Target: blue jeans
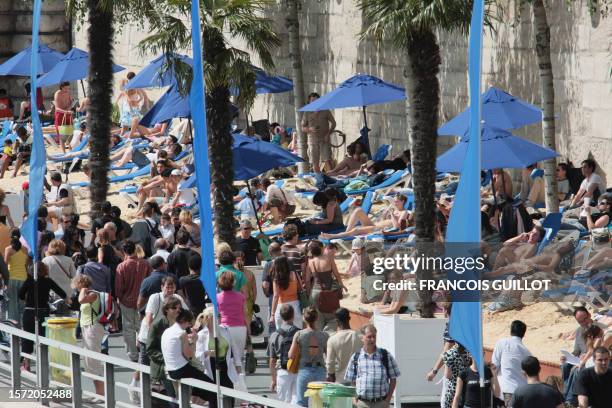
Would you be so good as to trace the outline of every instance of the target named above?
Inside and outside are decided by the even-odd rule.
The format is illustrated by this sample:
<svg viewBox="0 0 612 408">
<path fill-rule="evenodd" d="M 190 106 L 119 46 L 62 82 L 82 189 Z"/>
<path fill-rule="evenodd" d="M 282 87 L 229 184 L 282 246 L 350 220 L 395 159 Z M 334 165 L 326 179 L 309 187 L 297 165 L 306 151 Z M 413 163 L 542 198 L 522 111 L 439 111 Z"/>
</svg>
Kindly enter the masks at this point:
<svg viewBox="0 0 612 408">
<path fill-rule="evenodd" d="M 572 370 L 575 366 L 567 363 L 563 363 L 560 368 L 561 368 L 562 378 L 564 382 L 564 397 L 565 401 L 570 403 L 575 406 L 577 406 L 577 399 L 573 392 L 573 386 L 575 382 L 578 377 L 579 371 L 578 369 Z"/>
<path fill-rule="evenodd" d="M 315 174 L 316 186 L 318 190 L 322 191 L 328 188 L 333 188 L 341 190 L 351 181 L 347 179 L 337 179 L 326 175 L 321 173 L 317 173 L 319 174 Z"/>
<path fill-rule="evenodd" d="M 308 383 L 316 381 L 325 381 L 326 375 L 326 369 L 322 366 L 317 367 L 300 367 L 298 372 L 297 379 L 296 387 L 297 391 L 298 405 L 305 407 L 309 406 L 308 405 L 308 398 L 303 395 L 307 391 Z"/>
</svg>

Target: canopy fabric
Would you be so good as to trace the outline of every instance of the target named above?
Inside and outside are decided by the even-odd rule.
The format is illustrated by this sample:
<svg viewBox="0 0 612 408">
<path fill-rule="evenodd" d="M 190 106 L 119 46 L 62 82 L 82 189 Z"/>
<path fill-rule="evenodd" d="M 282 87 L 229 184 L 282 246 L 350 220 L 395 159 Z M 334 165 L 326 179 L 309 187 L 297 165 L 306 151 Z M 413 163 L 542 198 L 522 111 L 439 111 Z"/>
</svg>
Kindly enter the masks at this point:
<svg viewBox="0 0 612 408">
<path fill-rule="evenodd" d="M 39 79 L 39 87 L 48 87 L 66 81 L 74 81 L 87 78 L 89 69 L 89 56 L 87 52 L 75 47 L 69 52 L 48 72 Z M 113 73 L 121 71 L 125 69 L 124 67 L 114 64 L 113 65 Z"/>
<path fill-rule="evenodd" d="M 397 85 L 386 82 L 376 77 L 369 75 L 358 74 L 341 83 L 336 89 L 328 93 L 309 104 L 306 105 L 299 110 L 304 112 L 353 107 L 360 107 L 397 101 L 406 99 L 405 89 Z"/>
<path fill-rule="evenodd" d="M 176 87 L 172 86 L 160 98 L 143 117 L 140 122 L 141 125 L 148 127 L 152 127 L 157 123 L 161 123 L 174 118 L 186 118 L 191 116 L 191 111 L 188 97 L 180 95 Z"/>
<path fill-rule="evenodd" d="M 506 130 L 515 129 L 531 124 L 542 121 L 542 110 L 536 106 L 528 103 L 498 88 L 492 87 L 482 94 L 482 114 L 481 118 L 484 124 Z M 438 135 L 447 136 L 461 136 L 465 134 L 469 127 L 469 120 L 470 114 L 468 108 L 446 123 L 438 129 Z"/>
<path fill-rule="evenodd" d="M 293 84 L 292 80 L 286 77 L 278 75 L 279 76 L 270 75 L 260 68 L 255 66 L 251 66 L 256 76 L 255 82 L 256 90 L 256 94 L 265 94 L 289 92 L 293 90 Z M 236 88 L 232 88 L 230 91 L 233 96 L 237 96 L 241 92 Z"/>
<path fill-rule="evenodd" d="M 515 136 L 505 130 L 484 125 L 481 131 L 481 170 L 487 170 L 501 168 L 523 168 L 531 164 L 559 156 L 555 151 L 532 142 Z M 446 152 L 438 157 L 436 167 L 438 172 L 461 172 L 466 158 L 470 137 L 466 134 L 461 141 Z"/>
<path fill-rule="evenodd" d="M 275 168 L 292 166 L 299 162 L 304 162 L 302 158 L 275 144 L 259 140 L 240 134 L 234 134 L 232 147 L 234 175 L 235 180 L 248 180 L 258 176 L 267 171 Z M 181 184 L 181 188 L 191 188 L 196 186 L 196 179 L 195 174 Z"/>
<path fill-rule="evenodd" d="M 0 65 L 0 76 L 10 75 L 19 76 L 30 76 L 31 64 L 32 46 L 29 46 L 18 53 Z M 51 48 L 44 44 L 40 43 L 38 47 L 38 53 L 37 70 L 39 76 L 51 70 L 64 56 L 64 54 Z"/>
<path fill-rule="evenodd" d="M 191 117 L 191 110 L 188 96 L 181 96 L 176 86 L 171 86 L 143 117 L 140 122 L 140 125 L 148 127 L 152 127 L 157 123 L 161 123 L 176 118 L 187 118 Z M 232 115 L 236 115 L 238 112 L 238 108 L 234 105 L 230 103 L 230 110 Z"/>
<path fill-rule="evenodd" d="M 167 54 L 163 54 L 154 59 L 126 84 L 125 89 L 130 89 L 154 87 L 162 87 L 174 85 L 176 81 L 175 73 L 170 70 L 163 71 L 164 66 Z M 190 66 L 193 66 L 193 59 L 185 55 L 173 53 L 170 55 L 176 59 L 180 60 Z"/>
</svg>

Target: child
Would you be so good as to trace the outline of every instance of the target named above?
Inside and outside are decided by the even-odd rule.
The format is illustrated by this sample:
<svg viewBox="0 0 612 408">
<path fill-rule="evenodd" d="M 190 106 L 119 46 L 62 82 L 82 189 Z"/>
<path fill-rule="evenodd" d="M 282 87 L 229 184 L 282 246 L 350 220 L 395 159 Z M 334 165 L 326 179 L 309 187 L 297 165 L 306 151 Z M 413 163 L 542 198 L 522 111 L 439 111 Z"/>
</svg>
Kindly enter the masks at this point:
<svg viewBox="0 0 612 408">
<path fill-rule="evenodd" d="M 3 178 L 6 170 L 11 164 L 15 158 L 11 141 L 8 137 L 4 142 L 3 154 L 1 158 L 2 162 L 0 174 L 0 178 Z"/>
<path fill-rule="evenodd" d="M 347 274 L 351 277 L 368 275 L 370 273 L 371 269 L 369 258 L 366 253 L 365 246 L 365 240 L 362 238 L 355 238 L 352 242 L 352 248 L 353 254 L 349 263 L 347 270 Z"/>
<path fill-rule="evenodd" d="M 162 236 L 165 239 L 172 245 L 174 244 L 175 229 L 171 221 L 171 218 L 169 214 L 163 214 L 160 219 L 160 224 L 159 229 Z"/>
<path fill-rule="evenodd" d="M 326 245 L 324 250 L 324 254 L 331 257 L 335 261 L 336 256 L 338 247 L 337 244 L 331 242 Z"/>
</svg>

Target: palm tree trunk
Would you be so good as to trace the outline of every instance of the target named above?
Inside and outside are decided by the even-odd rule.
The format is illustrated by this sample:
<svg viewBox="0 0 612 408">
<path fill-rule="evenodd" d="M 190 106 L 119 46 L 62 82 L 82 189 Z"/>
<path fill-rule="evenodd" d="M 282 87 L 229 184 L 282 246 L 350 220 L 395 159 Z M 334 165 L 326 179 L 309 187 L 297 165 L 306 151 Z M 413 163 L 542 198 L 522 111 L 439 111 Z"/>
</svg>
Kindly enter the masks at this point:
<svg viewBox="0 0 612 408">
<path fill-rule="evenodd" d="M 298 163 L 298 170 L 301 174 L 306 171 L 308 166 L 307 147 L 307 140 L 301 129 L 301 113 L 297 110 L 305 103 L 304 84 L 299 33 L 298 0 L 286 0 L 286 24 L 289 34 L 288 39 L 289 53 L 292 69 L 292 78 L 294 87 L 293 92 L 296 128 L 298 140 L 298 155 L 306 160 L 302 163 Z"/>
<path fill-rule="evenodd" d="M 113 81 L 112 67 L 113 63 L 113 43 L 114 32 L 112 11 L 104 10 L 99 0 L 88 0 L 89 16 L 88 41 L 90 64 L 88 78 L 89 90 L 88 95 L 90 102 L 88 110 L 88 128 L 90 132 L 90 156 L 89 163 L 91 170 L 90 183 L 92 219 L 98 216 L 102 203 L 107 200 L 108 184 L 107 174 L 109 169 L 109 162 L 112 107 Z"/>
<path fill-rule="evenodd" d="M 436 171 L 438 112 L 440 100 L 438 74 L 441 61 L 440 52 L 435 34 L 430 30 L 424 30 L 417 32 L 413 32 L 407 51 L 406 80 L 406 92 L 409 100 L 408 111 L 408 120 L 410 132 L 412 164 L 413 170 L 413 186 L 415 197 L 415 230 L 417 250 L 421 253 L 427 254 L 432 248 L 434 240 L 435 218 L 435 204 L 434 200 Z M 422 317 L 432 317 L 435 305 L 432 301 L 432 291 L 419 291 L 420 312 Z M 417 279 L 429 279 L 432 275 L 432 271 L 424 269 L 417 271 Z"/>
<path fill-rule="evenodd" d="M 233 247 L 235 242 L 235 228 L 233 215 L 234 207 L 233 202 L 234 190 L 233 183 L 234 179 L 232 146 L 233 140 L 230 130 L 231 126 L 230 99 L 230 93 L 228 88 L 223 86 L 217 86 L 206 91 L 206 103 L 207 127 L 211 180 L 215 187 L 213 202 L 215 217 L 214 231 L 218 241 L 226 242 Z M 207 62 L 213 66 L 223 63 L 215 60 L 225 51 L 225 44 L 222 37 L 217 36 L 213 30 L 204 33 L 205 40 L 203 42 L 204 54 Z"/>
<path fill-rule="evenodd" d="M 532 0 L 532 6 L 535 26 L 536 38 L 536 49 L 537 61 L 539 69 L 541 93 L 541 100 L 543 108 L 543 120 L 542 124 L 543 130 L 543 145 L 551 149 L 556 150 L 555 136 L 555 120 L 554 113 L 555 109 L 553 75 L 550 51 L 550 28 L 547 21 L 546 9 L 542 0 Z M 554 158 L 544 162 L 543 166 L 544 172 L 546 209 L 548 213 L 559 211 L 559 204 L 556 174 L 556 159 Z"/>
</svg>

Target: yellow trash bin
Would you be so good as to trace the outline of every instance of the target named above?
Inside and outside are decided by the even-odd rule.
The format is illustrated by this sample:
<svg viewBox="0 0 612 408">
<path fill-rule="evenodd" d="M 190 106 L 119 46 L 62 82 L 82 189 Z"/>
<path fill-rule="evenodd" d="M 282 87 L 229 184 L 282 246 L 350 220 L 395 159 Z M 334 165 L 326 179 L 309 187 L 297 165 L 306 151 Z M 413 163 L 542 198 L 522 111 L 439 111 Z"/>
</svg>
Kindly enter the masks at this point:
<svg viewBox="0 0 612 408">
<path fill-rule="evenodd" d="M 58 317 L 54 318 L 48 318 L 45 323 L 46 327 L 46 337 L 58 341 L 73 345 L 76 345 L 76 329 L 78 322 L 78 318 L 68 317 Z M 49 351 L 50 362 L 62 365 L 70 368 L 71 364 L 70 353 L 50 346 Z M 71 385 L 71 374 L 70 370 L 65 370 L 54 367 L 51 367 L 51 378 L 56 381 Z"/>
<path fill-rule="evenodd" d="M 315 382 L 309 382 L 307 387 L 307 391 L 303 395 L 309 398 L 308 403 L 308 408 L 323 408 L 323 401 L 320 395 L 321 390 L 328 384 L 328 382 L 317 381 Z"/>
</svg>

